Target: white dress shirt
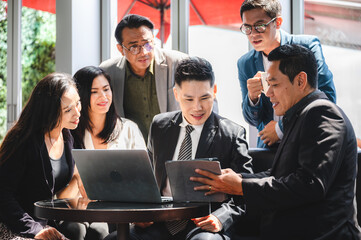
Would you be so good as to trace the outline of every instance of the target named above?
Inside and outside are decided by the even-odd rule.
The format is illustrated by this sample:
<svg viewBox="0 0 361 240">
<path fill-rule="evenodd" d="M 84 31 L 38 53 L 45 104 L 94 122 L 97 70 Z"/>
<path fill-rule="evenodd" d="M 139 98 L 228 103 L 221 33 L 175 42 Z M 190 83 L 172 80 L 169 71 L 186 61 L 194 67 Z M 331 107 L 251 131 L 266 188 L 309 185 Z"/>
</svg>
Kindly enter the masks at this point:
<svg viewBox="0 0 361 240">
<path fill-rule="evenodd" d="M 183 120 L 179 126 L 180 126 L 180 130 L 178 139 L 176 147 L 173 156 L 172 160 L 177 162 L 181 145 L 185 137 L 186 131 L 186 126 L 189 125 L 189 124 L 183 116 Z M 191 125 L 195 128 L 194 129 L 190 134 L 192 141 L 192 159 L 195 159 L 195 157 L 199 141 L 202 131 L 204 124 L 201 125 Z M 166 184 L 165 188 L 162 191 L 163 196 L 172 196 L 168 177 L 167 176 Z"/>
</svg>

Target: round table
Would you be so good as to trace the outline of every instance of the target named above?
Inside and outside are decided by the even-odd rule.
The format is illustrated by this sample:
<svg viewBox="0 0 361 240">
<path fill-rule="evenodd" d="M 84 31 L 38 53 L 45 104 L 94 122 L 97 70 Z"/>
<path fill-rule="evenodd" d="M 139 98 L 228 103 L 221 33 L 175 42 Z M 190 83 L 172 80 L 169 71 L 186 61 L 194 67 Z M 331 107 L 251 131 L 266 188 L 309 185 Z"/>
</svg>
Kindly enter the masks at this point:
<svg viewBox="0 0 361 240">
<path fill-rule="evenodd" d="M 39 201 L 35 203 L 35 216 L 43 219 L 58 220 L 77 222 L 98 222 L 117 223 L 117 239 L 128 239 L 129 233 L 129 223 L 136 222 L 154 222 L 187 219 L 209 215 L 209 207 L 207 203 L 164 203 L 160 204 L 142 203 L 126 203 L 116 202 L 94 201 L 87 200 L 80 198 L 74 199 L 63 199 Z"/>
</svg>

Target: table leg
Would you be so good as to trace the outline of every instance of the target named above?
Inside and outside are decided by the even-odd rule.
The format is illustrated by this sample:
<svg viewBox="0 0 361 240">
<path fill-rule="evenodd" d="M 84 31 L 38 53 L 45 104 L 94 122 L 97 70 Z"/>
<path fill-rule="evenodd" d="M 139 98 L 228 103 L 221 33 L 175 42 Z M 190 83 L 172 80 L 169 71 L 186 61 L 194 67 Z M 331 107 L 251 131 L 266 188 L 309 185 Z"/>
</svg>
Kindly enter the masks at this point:
<svg viewBox="0 0 361 240">
<path fill-rule="evenodd" d="M 128 240 L 129 238 L 129 223 L 117 223 L 117 240 Z"/>
</svg>

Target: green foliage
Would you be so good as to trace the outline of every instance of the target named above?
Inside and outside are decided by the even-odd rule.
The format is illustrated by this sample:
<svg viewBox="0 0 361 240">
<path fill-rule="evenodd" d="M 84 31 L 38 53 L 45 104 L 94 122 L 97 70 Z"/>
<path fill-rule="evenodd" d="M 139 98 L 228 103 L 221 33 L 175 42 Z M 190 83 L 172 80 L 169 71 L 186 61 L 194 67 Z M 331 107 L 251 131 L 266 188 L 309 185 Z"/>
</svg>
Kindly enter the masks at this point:
<svg viewBox="0 0 361 240">
<path fill-rule="evenodd" d="M 44 77 L 48 74 L 55 71 L 55 27 L 55 15 L 23 7 L 22 15 L 22 88 L 23 92 L 22 94 L 23 106 L 24 106 L 36 84 Z"/>
<path fill-rule="evenodd" d="M 56 39 L 55 35 L 56 31 L 55 16 L 56 15 L 23 7 L 22 10 L 22 37 L 21 41 L 22 53 L 22 104 L 24 106 L 36 84 L 44 77 L 48 74 L 55 71 L 55 43 Z M 7 19 L 3 17 L 6 16 L 5 7 L 6 2 L 0 1 L 0 141 L 2 140 L 6 132 L 6 99 L 7 59 Z"/>
<path fill-rule="evenodd" d="M 7 72 L 6 68 L 7 64 L 7 21 L 5 17 L 5 2 L 0 2 L 0 140 L 2 140 L 5 134 L 6 130 L 6 117 L 7 119 L 6 102 L 7 91 L 6 84 Z"/>
</svg>

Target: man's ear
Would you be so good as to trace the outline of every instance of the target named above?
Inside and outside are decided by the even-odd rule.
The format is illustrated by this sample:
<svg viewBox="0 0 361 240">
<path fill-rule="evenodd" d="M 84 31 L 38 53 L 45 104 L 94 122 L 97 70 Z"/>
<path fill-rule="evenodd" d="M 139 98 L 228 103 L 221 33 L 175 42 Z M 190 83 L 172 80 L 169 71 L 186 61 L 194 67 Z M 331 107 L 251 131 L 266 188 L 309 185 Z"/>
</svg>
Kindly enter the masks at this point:
<svg viewBox="0 0 361 240">
<path fill-rule="evenodd" d="M 304 90 L 306 87 L 308 83 L 307 74 L 308 73 L 306 73 L 302 71 L 303 72 L 301 72 L 295 77 L 294 82 L 295 80 L 297 84 L 300 89 Z"/>
<path fill-rule="evenodd" d="M 279 29 L 280 29 L 283 22 L 283 20 L 282 16 L 278 16 L 276 20 L 275 19 L 276 24 L 276 28 Z"/>
<path fill-rule="evenodd" d="M 177 90 L 177 88 L 176 90 L 177 86 L 174 86 L 173 89 L 174 96 L 177 102 L 179 102 Z"/>
<path fill-rule="evenodd" d="M 124 50 L 121 44 L 117 43 L 119 44 L 116 45 L 119 52 L 124 56 Z"/>
</svg>

